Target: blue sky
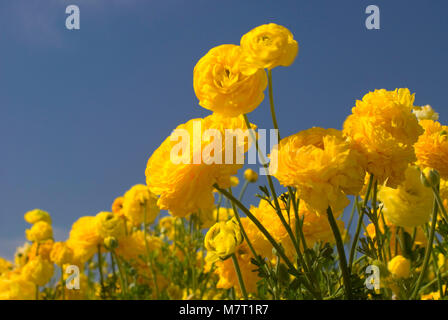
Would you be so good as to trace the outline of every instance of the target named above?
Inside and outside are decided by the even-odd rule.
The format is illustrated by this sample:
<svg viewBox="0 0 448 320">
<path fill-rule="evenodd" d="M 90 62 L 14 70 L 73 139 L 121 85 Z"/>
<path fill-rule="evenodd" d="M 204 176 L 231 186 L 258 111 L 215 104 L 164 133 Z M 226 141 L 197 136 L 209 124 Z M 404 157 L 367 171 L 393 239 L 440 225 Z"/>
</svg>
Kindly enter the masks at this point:
<svg viewBox="0 0 448 320">
<path fill-rule="evenodd" d="M 442 0 L 420 1 L 361 1 L 343 1 L 191 0 L 187 1 L 89 0 L 48 0 L 44 1 L 4 0 L 0 4 L 0 198 L 0 256 L 12 257 L 16 245 L 23 243 L 26 225 L 22 214 L 35 207 L 47 210 L 52 215 L 57 239 L 64 240 L 72 224 L 78 217 L 109 209 L 112 201 L 133 185 L 145 182 L 144 171 L 149 156 L 176 126 L 192 118 L 205 116 L 210 113 L 198 105 L 192 86 L 192 72 L 195 64 L 210 48 L 223 43 L 238 43 L 241 36 L 257 25 L 273 22 L 286 26 L 292 31 L 300 46 L 298 58 L 291 67 L 274 69 L 274 94 L 282 137 L 315 126 L 340 128 L 355 102 L 371 89 L 409 87 L 416 95 L 416 105 L 430 104 L 440 113 L 442 122 L 446 120 L 447 102 L 448 2 Z M 70 31 L 65 28 L 65 7 L 70 4 L 78 5 L 81 12 L 81 30 Z M 366 18 L 365 9 L 371 3 L 380 7 L 381 30 L 366 30 L 364 23 Z M 267 99 L 249 116 L 260 128 L 272 128 Z"/>
</svg>

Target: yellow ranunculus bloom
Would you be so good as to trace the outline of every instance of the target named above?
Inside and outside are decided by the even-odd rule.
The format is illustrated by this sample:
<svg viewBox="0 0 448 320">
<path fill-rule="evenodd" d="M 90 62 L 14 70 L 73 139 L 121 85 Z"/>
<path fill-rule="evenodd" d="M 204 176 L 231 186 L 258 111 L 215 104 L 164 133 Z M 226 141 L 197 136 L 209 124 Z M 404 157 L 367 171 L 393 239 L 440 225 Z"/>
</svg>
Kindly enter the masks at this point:
<svg viewBox="0 0 448 320">
<path fill-rule="evenodd" d="M 117 240 L 124 236 L 125 232 L 125 228 L 123 219 L 111 212 L 104 212 L 97 213 L 96 220 L 98 229 L 98 233 L 101 238 L 104 239 L 108 237 L 115 237 Z"/>
<path fill-rule="evenodd" d="M 123 209 L 122 209 L 124 216 L 136 226 L 141 224 L 144 222 L 145 210 L 146 212 L 146 224 L 152 223 L 156 218 L 160 211 L 159 207 L 157 205 L 157 198 L 155 194 L 153 194 L 147 186 L 141 184 L 137 184 L 131 188 L 125 193 L 123 203 Z"/>
<path fill-rule="evenodd" d="M 45 259 L 41 257 L 36 257 L 38 258 L 28 261 L 22 270 L 22 275 L 25 280 L 30 281 L 39 286 L 43 286 L 47 284 L 51 279 L 53 275 L 54 271 L 54 267 L 52 263 Z"/>
<path fill-rule="evenodd" d="M 232 176 L 231 175 L 230 180 L 231 187 L 235 187 L 239 185 L 239 181 L 238 177 L 234 176 Z"/>
<path fill-rule="evenodd" d="M 247 151 L 249 147 L 249 137 L 244 138 L 245 123 L 243 117 L 226 117 L 216 114 L 204 118 L 193 119 L 184 124 L 179 125 L 173 132 L 149 158 L 146 170 L 146 181 L 149 188 L 153 193 L 160 196 L 157 203 L 161 209 L 168 210 L 174 216 L 183 217 L 201 210 L 208 210 L 214 208 L 213 184 L 217 183 L 222 188 L 230 188 L 230 177 L 235 174 L 244 165 L 237 162 L 236 155 Z M 228 145 L 234 150 L 226 150 L 225 135 L 225 129 L 233 130 L 238 138 L 236 144 Z M 182 143 L 185 142 L 185 152 L 186 157 L 182 156 L 182 161 L 176 162 L 172 160 L 172 152 Z M 206 139 L 206 132 L 213 132 L 222 137 L 222 144 L 217 143 L 213 140 Z M 201 135 L 200 151 L 190 147 L 198 140 L 196 129 Z M 178 132 L 188 133 L 188 141 L 179 142 Z M 226 161 L 225 154 L 231 151 L 233 155 L 232 161 Z M 210 146 L 214 147 L 209 153 L 205 152 Z M 199 160 L 195 163 L 195 157 Z M 241 129 L 240 134 L 237 129 Z"/>
<path fill-rule="evenodd" d="M 24 218 L 28 223 L 33 224 L 37 222 L 42 221 L 46 222 L 50 224 L 52 223 L 51 217 L 50 217 L 49 213 L 40 209 L 34 209 L 25 213 Z"/>
<path fill-rule="evenodd" d="M 439 122 L 430 120 L 423 120 L 419 122 L 424 129 L 424 133 L 419 137 L 417 142 L 414 146 L 419 166 L 422 168 L 432 168 L 438 171 L 440 175 L 443 179 L 448 179 L 448 126 L 442 126 Z"/>
<path fill-rule="evenodd" d="M 388 262 L 388 269 L 391 274 L 396 278 L 408 278 L 410 275 L 410 261 L 402 256 L 398 255 Z"/>
<path fill-rule="evenodd" d="M 39 242 L 34 242 L 30 247 L 27 253 L 27 258 L 28 260 L 32 260 L 39 256 L 47 260 L 49 260 L 51 251 L 54 244 L 54 240 L 52 239 L 47 239 L 47 240 Z"/>
<path fill-rule="evenodd" d="M 430 105 L 426 105 L 421 107 L 416 106 L 414 107 L 413 112 L 416 116 L 419 121 L 422 120 L 438 120 L 439 116 L 439 114 L 433 110 L 431 106 Z"/>
<path fill-rule="evenodd" d="M 256 27 L 244 35 L 241 39 L 240 45 L 244 52 L 247 63 L 254 66 L 250 68 L 251 72 L 255 72 L 260 68 L 272 69 L 278 66 L 290 66 L 294 61 L 298 53 L 299 47 L 297 42 L 293 38 L 293 34 L 286 28 L 280 25 L 274 23 L 270 23 Z"/>
<path fill-rule="evenodd" d="M 365 173 L 363 166 L 362 158 L 356 150 L 351 149 L 351 145 L 344 139 L 341 132 L 335 129 L 312 128 L 280 140 L 280 144 L 273 148 L 270 158 L 271 160 L 269 170 L 279 181 L 283 186 L 296 186 L 298 196 L 317 211 L 325 213 L 330 205 L 334 212 L 339 212 L 349 204 L 348 195 L 357 195 L 363 186 Z"/>
<path fill-rule="evenodd" d="M 418 168 L 414 166 L 409 166 L 405 173 L 405 180 L 396 189 L 384 186 L 379 189 L 378 198 L 384 204 L 383 212 L 386 219 L 396 225 L 404 227 L 415 227 L 428 222 L 431 214 L 434 200 L 434 197 L 431 189 L 424 186 L 420 179 L 420 172 Z"/>
<path fill-rule="evenodd" d="M 240 46 L 227 44 L 228 45 L 221 45 L 212 49 L 204 56 L 199 60 L 194 69 L 193 82 L 194 90 L 201 106 L 214 112 L 233 117 L 253 111 L 264 99 L 264 91 L 267 85 L 267 78 L 264 71 L 260 69 L 249 75 L 243 74 L 242 65 L 242 50 Z"/>
<path fill-rule="evenodd" d="M 404 180 L 404 173 L 409 163 L 416 160 L 413 147 L 419 136 L 423 131 L 412 111 L 415 96 L 407 89 L 398 89 L 391 91 L 382 89 L 367 93 L 362 100 L 356 100 L 356 106 L 352 108 L 352 114 L 345 120 L 343 132 L 352 142 L 355 149 L 361 152 L 366 160 L 366 169 L 369 173 L 373 174 L 381 185 L 386 180 L 388 186 L 395 187 Z"/>
<path fill-rule="evenodd" d="M 11 270 L 12 268 L 12 263 L 3 258 L 0 257 L 0 276 L 5 273 Z"/>
<path fill-rule="evenodd" d="M 124 197 L 122 196 L 118 197 L 114 200 L 114 201 L 111 208 L 112 212 L 119 216 L 122 216 L 123 214 L 122 210 L 123 206 Z"/>
<path fill-rule="evenodd" d="M 207 260 L 212 262 L 221 259 L 223 260 L 227 258 L 232 254 L 235 253 L 236 248 L 243 240 L 242 234 L 240 229 L 236 220 L 233 219 L 226 222 L 218 222 L 210 228 L 205 237 L 204 244 L 205 242 L 205 247 L 208 251 Z"/>
<path fill-rule="evenodd" d="M 70 232 L 69 238 L 65 243 L 73 250 L 74 256 L 74 260 L 78 261 L 82 264 L 86 262 L 97 252 L 98 245 L 102 244 L 102 239 L 99 234 L 96 219 L 96 217 L 90 216 L 85 216 L 80 218 L 74 223 Z"/>
<path fill-rule="evenodd" d="M 15 276 L 10 278 L 2 276 L 0 279 L 0 300 L 31 300 L 35 299 L 36 295 L 36 285 L 32 282 L 25 280 L 19 276 Z"/>
<path fill-rule="evenodd" d="M 66 245 L 66 243 L 62 242 L 55 242 L 52 248 L 50 255 L 50 260 L 56 264 L 56 265 L 61 266 L 65 264 L 71 263 L 73 259 L 73 250 Z"/>
<path fill-rule="evenodd" d="M 37 221 L 31 228 L 31 229 L 26 230 L 26 237 L 29 241 L 36 242 L 45 241 L 43 240 L 51 239 L 53 236 L 53 232 L 52 228 L 50 224 L 44 221 Z"/>
</svg>

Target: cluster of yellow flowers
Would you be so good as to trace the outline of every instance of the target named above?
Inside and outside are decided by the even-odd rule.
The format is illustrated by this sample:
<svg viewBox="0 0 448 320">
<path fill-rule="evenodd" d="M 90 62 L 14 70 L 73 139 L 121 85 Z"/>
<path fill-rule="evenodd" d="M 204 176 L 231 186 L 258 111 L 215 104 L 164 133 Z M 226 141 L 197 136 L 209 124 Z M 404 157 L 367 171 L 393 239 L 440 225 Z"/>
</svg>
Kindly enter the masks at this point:
<svg viewBox="0 0 448 320">
<path fill-rule="evenodd" d="M 113 201 L 111 211 L 102 211 L 94 216 L 83 216 L 72 225 L 68 240 L 54 243 L 51 216 L 38 208 L 25 214 L 25 220 L 33 226 L 25 232 L 28 243 L 17 251 L 14 264 L 0 258 L 0 299 L 35 299 L 139 298 L 200 299 L 231 298 L 311 298 L 338 297 L 354 298 L 351 281 L 362 278 L 362 268 L 370 264 L 380 265 L 387 276 L 386 286 L 398 298 L 444 298 L 448 269 L 443 248 L 448 225 L 446 209 L 448 202 L 448 127 L 437 122 L 438 116 L 430 106 L 414 106 L 414 95 L 406 87 L 390 91 L 383 89 L 371 91 L 357 101 L 341 130 L 313 127 L 284 138 L 271 150 L 268 163 L 261 163 L 267 170 L 268 188 L 263 186 L 258 205 L 247 207 L 241 201 L 248 184 L 258 182 L 258 173 L 248 168 L 244 173 L 244 184 L 237 198 L 232 190 L 240 184 L 236 174 L 244 165 L 236 160 L 238 150 L 248 151 L 257 136 L 239 138 L 245 129 L 257 129 L 246 116 L 262 103 L 267 86 L 272 96 L 272 68 L 292 65 L 298 53 L 298 43 L 287 28 L 273 23 L 257 27 L 241 37 L 240 45 L 226 44 L 213 48 L 198 61 L 193 71 L 193 86 L 200 105 L 214 113 L 203 118 L 192 119 L 178 126 L 151 155 L 146 166 L 146 185 L 137 184 Z M 80 290 L 71 290 L 65 286 L 68 266 L 79 267 Z M 237 145 L 219 144 L 218 148 L 209 147 L 227 131 L 237 132 Z M 350 244 L 349 230 L 355 210 L 360 214 L 347 260 L 344 244 Z M 341 216 L 350 203 L 350 197 L 355 199 L 347 230 Z M 427 293 L 435 279 L 439 279 L 439 292 Z M 278 130 L 273 99 L 269 96 L 274 126 Z M 285 192 L 277 196 L 273 177 L 277 179 Z M 231 161 L 214 161 L 219 156 L 233 154 Z M 59 271 L 60 280 L 54 288 L 49 284 Z M 358 241 L 363 227 L 366 236 L 359 248 Z M 186 142 L 179 148 L 178 137 L 184 133 Z M 337 248 L 339 262 L 333 258 L 333 245 Z M 416 252 L 425 247 L 423 261 Z M 365 255 L 355 260 L 357 249 Z M 441 243 L 437 249 L 433 242 L 435 237 Z M 359 297 L 369 297 L 358 288 Z M 425 279 L 430 282 L 422 289 L 421 284 Z M 364 227 L 364 216 L 371 222 Z M 160 215 L 161 210 L 168 210 L 168 215 Z M 172 160 L 181 153 L 180 162 Z"/>
</svg>

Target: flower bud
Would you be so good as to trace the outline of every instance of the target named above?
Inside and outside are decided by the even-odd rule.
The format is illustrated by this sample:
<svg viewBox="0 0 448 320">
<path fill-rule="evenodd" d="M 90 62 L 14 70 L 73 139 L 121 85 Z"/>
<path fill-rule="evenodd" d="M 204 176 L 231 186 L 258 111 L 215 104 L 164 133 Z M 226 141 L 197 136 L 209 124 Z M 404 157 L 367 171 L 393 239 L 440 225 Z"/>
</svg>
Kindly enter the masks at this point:
<svg viewBox="0 0 448 320">
<path fill-rule="evenodd" d="M 440 176 L 437 170 L 428 168 L 427 168 L 421 172 L 421 180 L 423 184 L 427 187 L 437 187 L 440 183 Z"/>
<path fill-rule="evenodd" d="M 106 249 L 111 250 L 116 249 L 118 246 L 118 241 L 115 237 L 111 236 L 104 238 L 104 247 L 105 245 Z"/>
<path fill-rule="evenodd" d="M 258 175 L 255 171 L 251 169 L 246 169 L 244 173 L 244 177 L 247 181 L 251 183 L 255 183 L 258 179 Z"/>
</svg>

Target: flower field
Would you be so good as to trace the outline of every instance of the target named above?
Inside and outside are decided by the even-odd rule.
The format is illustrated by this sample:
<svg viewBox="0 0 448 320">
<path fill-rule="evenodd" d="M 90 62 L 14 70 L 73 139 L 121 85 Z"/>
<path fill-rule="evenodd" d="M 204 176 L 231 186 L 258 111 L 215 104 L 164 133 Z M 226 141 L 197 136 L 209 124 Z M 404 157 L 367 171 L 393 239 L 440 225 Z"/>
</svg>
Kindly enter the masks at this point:
<svg viewBox="0 0 448 320">
<path fill-rule="evenodd" d="M 82 216 L 72 224 L 68 238 L 61 242 L 54 242 L 51 215 L 42 209 L 34 209 L 23 214 L 29 228 L 25 232 L 27 242 L 16 250 L 14 262 L 0 258 L 0 300 L 126 300 L 130 299 L 197 300 L 225 299 L 322 300 L 342 299 L 357 300 L 442 300 L 448 297 L 448 127 L 438 122 L 440 116 L 428 105 L 414 106 L 414 94 L 408 88 L 366 90 L 364 97 L 352 97 L 355 102 L 340 129 L 313 127 L 286 137 L 281 136 L 281 119 L 277 119 L 274 95 L 274 69 L 291 66 L 298 57 L 299 44 L 288 28 L 272 23 L 256 27 L 242 36 L 239 45 L 225 44 L 213 48 L 198 61 L 193 72 L 193 87 L 200 106 L 211 111 L 209 116 L 189 120 L 177 126 L 148 159 L 145 173 L 146 183 L 132 186 L 116 199 L 110 198 L 111 206 L 93 216 Z M 261 139 L 256 123 L 250 123 L 250 113 L 269 98 L 269 113 L 279 142 L 266 154 L 261 149 Z M 257 152 L 263 172 L 247 168 L 239 156 L 246 159 L 251 148 Z M 258 194 L 245 193 L 250 184 L 257 185 Z M 229 130 L 236 136 L 236 144 L 227 142 Z"/>
</svg>

